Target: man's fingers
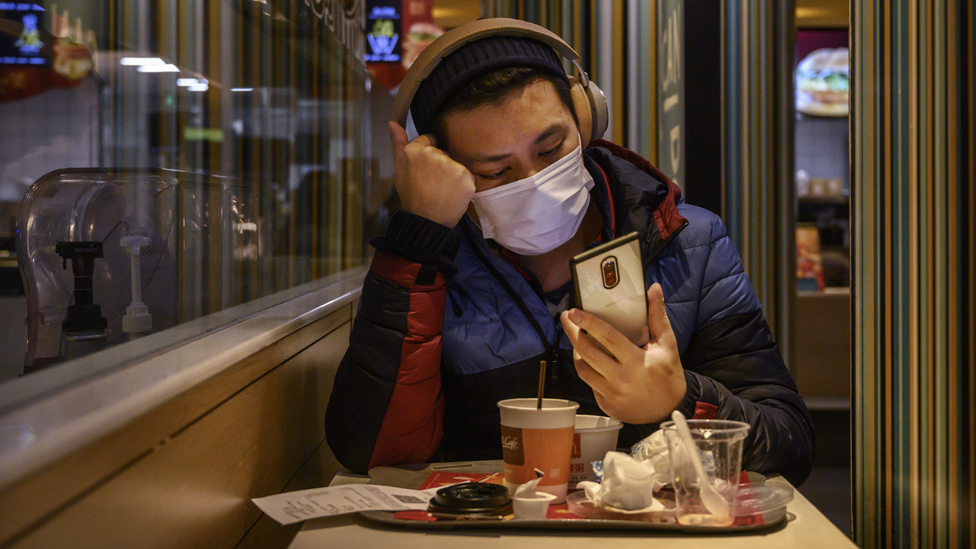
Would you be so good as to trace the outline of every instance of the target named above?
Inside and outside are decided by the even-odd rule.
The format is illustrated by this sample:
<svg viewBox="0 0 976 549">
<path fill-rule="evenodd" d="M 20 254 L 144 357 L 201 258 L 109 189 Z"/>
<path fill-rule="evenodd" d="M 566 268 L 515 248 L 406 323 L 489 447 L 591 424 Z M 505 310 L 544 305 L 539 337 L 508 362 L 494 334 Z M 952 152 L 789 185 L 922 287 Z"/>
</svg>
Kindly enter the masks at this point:
<svg viewBox="0 0 976 549">
<path fill-rule="evenodd" d="M 418 137 L 412 141 L 409 141 L 406 131 L 397 122 L 389 121 L 388 125 L 392 147 L 394 152 L 394 158 L 397 158 L 406 149 L 408 145 L 413 145 L 413 148 L 422 150 L 427 147 L 437 148 L 436 139 L 433 134 L 425 134 Z"/>
<path fill-rule="evenodd" d="M 612 356 L 621 361 L 626 361 L 635 353 L 641 352 L 640 348 L 636 347 L 628 338 L 604 321 L 591 314 L 579 309 L 571 309 L 567 314 L 567 320 L 576 325 L 606 349 Z"/>
<path fill-rule="evenodd" d="M 613 355 L 609 353 L 605 347 L 598 343 L 595 339 L 585 332 L 581 332 L 574 344 L 574 348 L 581 356 L 585 360 L 589 363 L 596 365 L 596 369 L 606 376 L 609 373 L 604 371 L 608 366 L 612 367 L 617 364 L 617 360 Z"/>
<path fill-rule="evenodd" d="M 393 152 L 395 158 L 399 157 L 408 143 L 408 139 L 405 129 L 400 126 L 396 121 L 389 121 L 388 125 Z"/>
<path fill-rule="evenodd" d="M 570 319 L 570 311 L 564 311 L 561 315 L 561 321 L 565 331 L 574 349 L 574 357 L 579 356 L 581 360 L 592 362 L 603 362 L 613 359 L 595 344 L 590 336 L 582 331 L 580 327 Z"/>
<path fill-rule="evenodd" d="M 423 146 L 427 146 L 437 148 L 436 139 L 433 134 L 425 134 L 416 138 L 412 143 Z"/>
<path fill-rule="evenodd" d="M 651 341 L 657 343 L 664 339 L 674 340 L 674 335 L 666 312 L 662 286 L 658 283 L 653 283 L 647 292 L 648 310 L 648 327 L 650 334 Z"/>
<path fill-rule="evenodd" d="M 608 390 L 608 380 L 599 372 L 577 354 L 574 354 L 574 365 L 581 380 L 588 384 L 597 394 L 602 394 Z"/>
</svg>

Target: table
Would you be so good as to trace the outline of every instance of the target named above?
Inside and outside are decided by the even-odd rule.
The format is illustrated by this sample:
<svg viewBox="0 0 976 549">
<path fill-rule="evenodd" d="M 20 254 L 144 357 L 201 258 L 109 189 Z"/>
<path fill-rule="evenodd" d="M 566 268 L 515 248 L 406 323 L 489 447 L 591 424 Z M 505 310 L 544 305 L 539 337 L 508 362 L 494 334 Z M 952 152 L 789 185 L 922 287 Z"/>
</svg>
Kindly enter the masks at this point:
<svg viewBox="0 0 976 549">
<path fill-rule="evenodd" d="M 288 549 L 320 549 L 324 547 L 401 549 L 420 548 L 469 549 L 516 548 L 547 549 L 592 549 L 606 547 L 616 549 L 647 548 L 651 542 L 655 548 L 704 548 L 713 547 L 725 549 L 791 548 L 855 548 L 854 544 L 798 491 L 794 491 L 794 499 L 787 507 L 789 521 L 777 529 L 750 534 L 704 535 L 650 531 L 579 531 L 501 530 L 419 531 L 381 525 L 356 515 L 347 515 L 307 521 Z M 368 483 L 369 477 L 340 472 L 331 482 L 331 486 L 354 483 Z M 789 483 L 780 477 L 768 479 L 767 483 Z"/>
</svg>

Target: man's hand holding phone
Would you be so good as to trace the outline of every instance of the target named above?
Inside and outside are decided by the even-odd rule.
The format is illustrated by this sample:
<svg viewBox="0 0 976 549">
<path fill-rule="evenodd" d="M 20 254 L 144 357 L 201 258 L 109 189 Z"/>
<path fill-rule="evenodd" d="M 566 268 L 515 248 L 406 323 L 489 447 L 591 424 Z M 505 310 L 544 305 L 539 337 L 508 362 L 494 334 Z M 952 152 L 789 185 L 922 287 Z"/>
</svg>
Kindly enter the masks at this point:
<svg viewBox="0 0 976 549">
<path fill-rule="evenodd" d="M 464 214 L 475 191 L 475 177 L 462 165 L 454 160 L 445 152 L 438 148 L 434 136 L 426 133 L 409 142 L 405 131 L 397 122 L 389 121 L 389 128 L 394 154 L 394 183 L 405 210 L 453 228 Z"/>
<path fill-rule="evenodd" d="M 614 418 L 628 423 L 641 424 L 662 421 L 679 405 L 686 392 L 686 382 L 675 337 L 665 310 L 662 286 L 656 283 L 647 290 L 649 342 L 641 349 L 613 327 L 591 314 L 576 308 L 562 312 L 561 322 L 574 348 L 574 360 L 578 374 L 594 391 L 598 403 L 603 410 Z M 612 356 L 602 349 L 601 344 Z"/>
</svg>

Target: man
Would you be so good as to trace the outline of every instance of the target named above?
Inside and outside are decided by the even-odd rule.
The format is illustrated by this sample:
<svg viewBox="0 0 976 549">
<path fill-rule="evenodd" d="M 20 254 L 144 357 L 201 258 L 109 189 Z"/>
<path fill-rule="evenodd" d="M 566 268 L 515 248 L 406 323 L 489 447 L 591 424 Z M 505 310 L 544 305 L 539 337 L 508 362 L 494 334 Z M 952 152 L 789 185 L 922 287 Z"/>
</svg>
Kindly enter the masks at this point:
<svg viewBox="0 0 976 549">
<path fill-rule="evenodd" d="M 680 190 L 638 155 L 602 140 L 583 148 L 569 83 L 553 48 L 529 37 L 493 36 L 471 42 L 445 58 L 418 89 L 410 108 L 420 136 L 410 141 L 400 125 L 389 123 L 395 158 L 395 181 L 404 209 L 395 213 L 385 236 L 372 241 L 377 252 L 365 281 L 347 352 L 338 370 L 326 417 L 327 441 L 342 464 L 359 472 L 378 465 L 444 460 L 501 458 L 498 400 L 535 395 L 540 359 L 549 362 L 545 396 L 575 400 L 582 414 L 608 415 L 626 422 L 618 444 L 624 448 L 647 436 L 677 408 L 689 417 L 741 420 L 752 426 L 744 448 L 744 469 L 781 474 L 797 485 L 809 475 L 814 444 L 810 418 L 770 334 L 757 299 L 721 221 L 712 213 L 681 203 Z M 649 344 L 639 348 L 598 318 L 573 307 L 569 259 L 596 244 L 635 231 L 639 233 L 647 283 Z"/>
</svg>

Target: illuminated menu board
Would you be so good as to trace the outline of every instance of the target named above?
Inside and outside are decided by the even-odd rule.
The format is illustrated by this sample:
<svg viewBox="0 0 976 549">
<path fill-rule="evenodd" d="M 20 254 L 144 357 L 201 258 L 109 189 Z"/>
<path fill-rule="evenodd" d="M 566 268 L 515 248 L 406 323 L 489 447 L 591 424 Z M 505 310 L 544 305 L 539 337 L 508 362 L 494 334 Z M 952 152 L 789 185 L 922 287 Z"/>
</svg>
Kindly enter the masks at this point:
<svg viewBox="0 0 976 549">
<path fill-rule="evenodd" d="M 45 66 L 50 65 L 50 57 L 45 55 L 41 32 L 44 27 L 46 10 L 36 3 L 24 2 L 0 2 L 0 19 L 16 22 L 20 25 L 4 26 L 5 31 L 12 28 L 17 29 L 15 33 L 0 31 L 0 65 L 22 65 Z"/>
<path fill-rule="evenodd" d="M 368 0 L 366 6 L 366 37 L 365 62 L 386 62 L 399 63 L 401 58 L 401 0 Z"/>
</svg>

